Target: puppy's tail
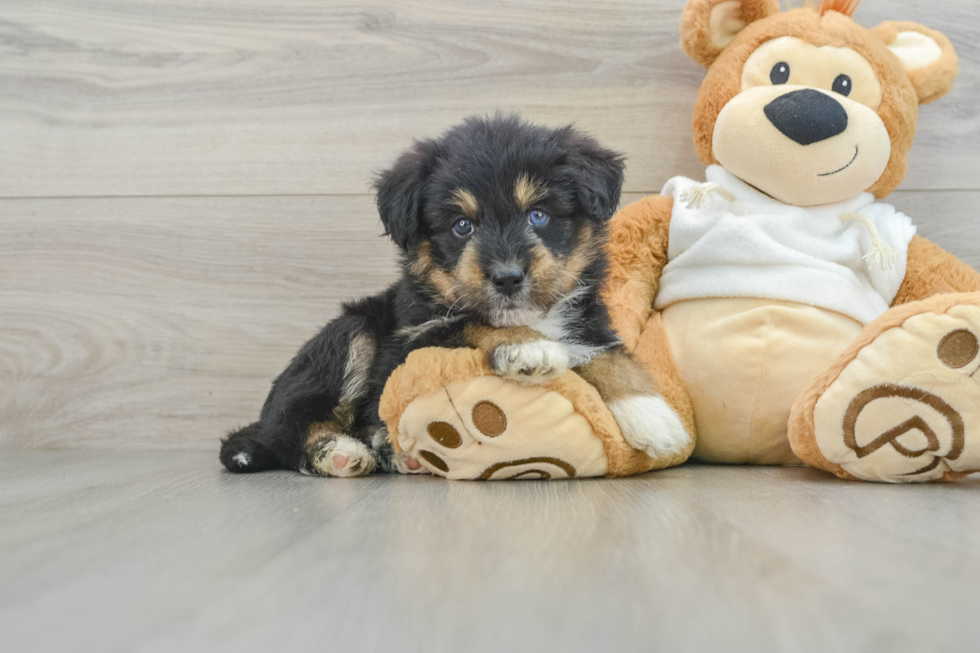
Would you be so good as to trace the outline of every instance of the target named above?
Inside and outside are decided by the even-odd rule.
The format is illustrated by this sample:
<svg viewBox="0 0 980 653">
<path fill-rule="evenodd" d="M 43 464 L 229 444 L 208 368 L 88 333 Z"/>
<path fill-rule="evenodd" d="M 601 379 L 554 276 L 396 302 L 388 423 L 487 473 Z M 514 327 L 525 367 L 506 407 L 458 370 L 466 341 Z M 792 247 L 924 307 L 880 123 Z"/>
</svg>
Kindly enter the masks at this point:
<svg viewBox="0 0 980 653">
<path fill-rule="evenodd" d="M 261 422 L 256 422 L 231 433 L 222 441 L 219 457 L 221 462 L 232 473 L 248 473 L 274 469 L 287 469 L 276 454 L 263 443 L 265 439 Z"/>
</svg>

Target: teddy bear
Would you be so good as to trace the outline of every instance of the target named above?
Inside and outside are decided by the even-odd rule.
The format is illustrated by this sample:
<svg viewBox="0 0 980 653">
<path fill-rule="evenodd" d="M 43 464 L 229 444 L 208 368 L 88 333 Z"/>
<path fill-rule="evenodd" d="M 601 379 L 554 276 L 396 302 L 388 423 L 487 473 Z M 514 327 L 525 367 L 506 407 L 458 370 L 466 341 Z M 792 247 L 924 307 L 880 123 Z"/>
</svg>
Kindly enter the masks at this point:
<svg viewBox="0 0 980 653">
<path fill-rule="evenodd" d="M 430 349 L 416 352 L 390 377 L 380 407 L 394 447 L 417 457 L 429 472 L 453 478 L 556 478 L 627 475 L 679 464 L 688 458 L 715 463 L 791 465 L 805 463 L 845 479 L 898 483 L 952 480 L 980 469 L 980 273 L 917 234 L 911 219 L 883 201 L 904 179 L 920 106 L 948 93 L 959 70 L 955 50 L 944 35 L 915 23 L 887 22 L 868 30 L 851 19 L 858 0 L 829 0 L 782 12 L 776 0 L 689 0 L 681 17 L 681 46 L 708 70 L 693 111 L 694 148 L 707 168 L 704 182 L 680 177 L 668 180 L 662 192 L 621 208 L 610 224 L 609 269 L 602 293 L 622 343 L 642 362 L 691 435 L 691 445 L 681 452 L 656 459 L 629 447 L 597 394 L 571 370 L 546 386 L 532 388 L 493 376 L 480 356 L 471 350 Z"/>
</svg>

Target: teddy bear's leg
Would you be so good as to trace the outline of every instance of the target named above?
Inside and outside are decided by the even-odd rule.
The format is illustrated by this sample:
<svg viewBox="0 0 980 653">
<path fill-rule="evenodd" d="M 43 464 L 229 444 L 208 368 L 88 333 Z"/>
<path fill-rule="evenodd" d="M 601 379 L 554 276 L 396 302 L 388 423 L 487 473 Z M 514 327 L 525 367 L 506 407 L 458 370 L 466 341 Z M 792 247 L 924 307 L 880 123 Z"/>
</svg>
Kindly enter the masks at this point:
<svg viewBox="0 0 980 653">
<path fill-rule="evenodd" d="M 680 419 L 688 436 L 687 443 L 679 453 L 674 454 L 668 466 L 680 464 L 689 457 L 694 449 L 697 436 L 695 424 L 693 403 L 673 356 L 661 312 L 653 312 L 647 321 L 632 352 L 635 358 L 640 361 L 652 379 L 655 388 Z"/>
<path fill-rule="evenodd" d="M 599 353 L 588 363 L 575 370 L 595 388 L 614 416 L 626 441 L 633 447 L 655 458 L 680 454 L 692 443 L 692 439 L 679 415 L 656 391 L 652 380 L 640 362 L 621 349 Z"/>
<path fill-rule="evenodd" d="M 951 480 L 980 469 L 980 292 L 946 294 L 894 307 L 865 328 L 861 335 L 815 383 L 797 399 L 790 418 L 789 437 L 793 450 L 804 462 L 844 478 L 898 483 Z"/>
</svg>

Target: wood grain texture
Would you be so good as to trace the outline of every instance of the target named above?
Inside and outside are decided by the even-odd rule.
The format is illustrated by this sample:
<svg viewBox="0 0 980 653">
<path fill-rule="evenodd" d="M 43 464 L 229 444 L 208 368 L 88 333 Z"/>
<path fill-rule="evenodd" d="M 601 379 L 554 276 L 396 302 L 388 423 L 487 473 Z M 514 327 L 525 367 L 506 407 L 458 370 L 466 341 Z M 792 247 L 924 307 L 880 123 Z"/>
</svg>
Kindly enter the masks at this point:
<svg viewBox="0 0 980 653">
<path fill-rule="evenodd" d="M 551 2 L 475 0 L 352 3 L 342 0 L 5 0 L 0 5 L 0 197 L 288 194 L 364 193 L 371 173 L 387 164 L 414 137 L 435 135 L 467 114 L 512 109 L 553 125 L 574 122 L 629 156 L 628 191 L 654 192 L 673 174 L 697 175 L 701 170 L 691 143 L 690 116 L 703 71 L 678 48 L 678 24 L 684 0 L 559 0 Z M 864 0 L 856 18 L 869 27 L 885 19 L 920 21 L 947 34 L 961 53 L 963 72 L 952 96 L 923 109 L 906 190 L 975 189 L 980 172 L 976 149 L 980 132 L 980 25 L 976 0 Z"/>
<path fill-rule="evenodd" d="M 341 301 L 380 290 L 397 277 L 395 250 L 384 237 L 370 196 L 331 197 L 163 198 L 0 200 L 0 445 L 0 449 L 61 448 L 184 448 L 213 450 L 226 429 L 254 420 L 271 382 L 303 342 L 336 314 Z M 894 204 L 914 217 L 923 234 L 980 268 L 980 192 L 900 193 L 893 195 Z"/>
<path fill-rule="evenodd" d="M 199 652 L 338 651 L 350 652 L 635 651 L 955 652 L 970 651 L 980 633 L 975 615 L 980 566 L 980 515 L 975 507 L 980 478 L 951 485 L 901 487 L 843 482 L 813 469 L 686 466 L 627 479 L 546 482 L 476 483 L 413 477 L 318 479 L 285 472 L 237 477 L 223 472 L 208 452 L 14 452 L 0 458 L 0 621 L 5 651 Z"/>
<path fill-rule="evenodd" d="M 341 301 L 382 289 L 396 277 L 395 251 L 384 237 L 369 196 L 343 196 L 322 198 L 260 198 L 40 200 L 0 202 L 0 379 L 0 447 L 41 448 L 73 446 L 160 447 L 216 447 L 219 434 L 255 418 L 272 380 L 301 345 L 337 313 Z"/>
</svg>

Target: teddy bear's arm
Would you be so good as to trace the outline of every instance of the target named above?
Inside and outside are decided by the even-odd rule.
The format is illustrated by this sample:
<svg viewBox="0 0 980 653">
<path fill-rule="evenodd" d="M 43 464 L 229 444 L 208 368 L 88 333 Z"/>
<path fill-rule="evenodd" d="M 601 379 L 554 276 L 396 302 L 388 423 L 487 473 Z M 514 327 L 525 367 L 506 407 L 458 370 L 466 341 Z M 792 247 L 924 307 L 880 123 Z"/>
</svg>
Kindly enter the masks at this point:
<svg viewBox="0 0 980 653">
<path fill-rule="evenodd" d="M 614 327 L 630 352 L 635 348 L 652 311 L 662 271 L 667 262 L 669 227 L 674 198 L 668 196 L 652 195 L 644 198 L 621 209 L 611 220 L 607 252 L 609 261 L 608 273 L 602 292 L 602 297 L 608 309 Z"/>
<path fill-rule="evenodd" d="M 938 294 L 948 293 L 980 291 L 980 273 L 940 247 L 924 238 L 915 235 L 909 246 L 907 268 L 904 280 L 893 302 L 893 306 L 928 298 Z"/>
</svg>

